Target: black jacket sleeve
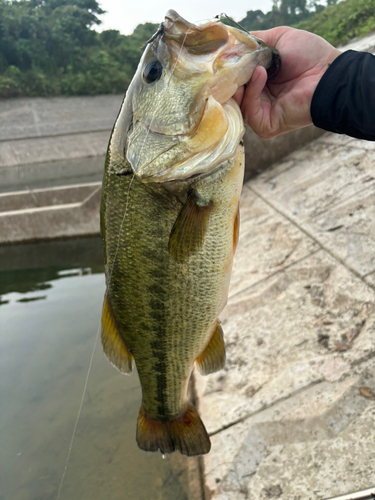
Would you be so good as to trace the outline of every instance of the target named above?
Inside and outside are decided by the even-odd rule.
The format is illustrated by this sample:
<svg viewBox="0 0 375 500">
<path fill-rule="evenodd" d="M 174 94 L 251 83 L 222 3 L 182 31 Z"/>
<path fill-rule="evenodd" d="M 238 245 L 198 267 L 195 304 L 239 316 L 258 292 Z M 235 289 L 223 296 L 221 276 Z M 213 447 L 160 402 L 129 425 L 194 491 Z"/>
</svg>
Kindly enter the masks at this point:
<svg viewBox="0 0 375 500">
<path fill-rule="evenodd" d="M 348 50 L 334 60 L 321 79 L 313 96 L 310 110 L 313 122 L 316 126 L 325 130 L 341 134 L 346 134 L 352 137 L 375 141 L 375 56 L 369 53 Z"/>
</svg>

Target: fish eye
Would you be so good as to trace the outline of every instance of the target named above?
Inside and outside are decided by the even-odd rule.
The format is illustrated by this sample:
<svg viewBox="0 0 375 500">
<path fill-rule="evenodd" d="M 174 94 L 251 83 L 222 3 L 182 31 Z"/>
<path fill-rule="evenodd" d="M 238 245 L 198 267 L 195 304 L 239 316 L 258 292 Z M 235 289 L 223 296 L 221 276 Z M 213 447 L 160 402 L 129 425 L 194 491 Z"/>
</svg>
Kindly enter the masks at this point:
<svg viewBox="0 0 375 500">
<path fill-rule="evenodd" d="M 148 62 L 143 71 L 143 77 L 146 82 L 147 83 L 151 83 L 158 80 L 161 77 L 163 68 L 162 67 L 161 63 L 158 60 L 154 61 Z"/>
</svg>

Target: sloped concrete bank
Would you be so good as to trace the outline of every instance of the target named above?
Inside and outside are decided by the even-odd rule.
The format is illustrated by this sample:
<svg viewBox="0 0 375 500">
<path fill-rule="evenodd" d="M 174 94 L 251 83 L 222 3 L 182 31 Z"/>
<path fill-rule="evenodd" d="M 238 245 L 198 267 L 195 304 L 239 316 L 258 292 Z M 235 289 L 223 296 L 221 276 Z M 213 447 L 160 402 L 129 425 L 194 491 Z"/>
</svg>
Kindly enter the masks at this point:
<svg viewBox="0 0 375 500">
<path fill-rule="evenodd" d="M 326 134 L 321 138 L 291 154 L 272 168 L 245 184 L 241 201 L 241 230 L 228 303 L 221 317 L 228 351 L 225 369 L 207 377 L 196 376 L 199 410 L 212 438 L 212 451 L 204 457 L 206 500 L 259 500 L 273 498 L 284 500 L 317 500 L 375 486 L 375 143 L 332 134 Z"/>
</svg>

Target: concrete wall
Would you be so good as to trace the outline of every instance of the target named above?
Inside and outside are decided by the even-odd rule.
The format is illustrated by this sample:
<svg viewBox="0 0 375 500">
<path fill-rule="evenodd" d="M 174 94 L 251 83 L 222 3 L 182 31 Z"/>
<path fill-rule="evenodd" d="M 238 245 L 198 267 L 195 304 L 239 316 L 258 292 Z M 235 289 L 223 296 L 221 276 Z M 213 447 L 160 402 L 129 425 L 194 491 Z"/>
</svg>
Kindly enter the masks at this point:
<svg viewBox="0 0 375 500">
<path fill-rule="evenodd" d="M 106 96 L 58 98 L 29 98 L 0 100 L 0 192 L 23 189 L 27 186 L 32 187 L 42 187 L 81 182 L 92 182 L 101 178 L 106 150 L 112 127 L 124 96 L 115 96 Z"/>
<path fill-rule="evenodd" d="M 19 188 L 22 184 L 42 186 L 44 180 L 49 181 L 60 179 L 63 184 L 68 179 L 90 177 L 90 182 L 102 169 L 106 150 L 111 130 L 119 110 L 123 96 L 115 95 L 57 98 L 44 99 L 40 98 L 31 98 L 0 100 L 0 190 Z M 299 131 L 268 141 L 261 139 L 248 129 L 245 137 L 247 178 L 263 170 L 290 152 L 317 137 L 322 132 L 312 127 Z"/>
</svg>

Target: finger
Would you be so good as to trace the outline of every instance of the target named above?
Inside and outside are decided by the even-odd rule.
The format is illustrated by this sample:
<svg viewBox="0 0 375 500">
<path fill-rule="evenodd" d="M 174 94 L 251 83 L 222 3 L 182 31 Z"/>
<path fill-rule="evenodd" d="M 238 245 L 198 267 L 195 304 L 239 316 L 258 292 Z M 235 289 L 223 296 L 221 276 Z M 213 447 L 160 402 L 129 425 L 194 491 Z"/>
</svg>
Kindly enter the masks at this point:
<svg viewBox="0 0 375 500">
<path fill-rule="evenodd" d="M 288 31 L 293 29 L 291 28 L 283 26 L 282 27 L 278 27 L 267 30 L 261 31 L 251 31 L 251 34 L 256 37 L 259 38 L 265 42 L 268 46 L 275 47 L 277 46 L 279 39 Z"/>
<path fill-rule="evenodd" d="M 262 102 L 261 98 L 270 100 L 263 91 L 267 81 L 267 71 L 261 66 L 255 68 L 252 77 L 247 86 L 243 98 L 241 108 L 244 118 L 245 124 L 249 125 L 253 128 L 256 129 L 260 127 Z"/>
<path fill-rule="evenodd" d="M 236 92 L 233 96 L 233 98 L 240 107 L 243 99 L 245 88 L 246 87 L 242 86 L 238 88 Z"/>
</svg>

